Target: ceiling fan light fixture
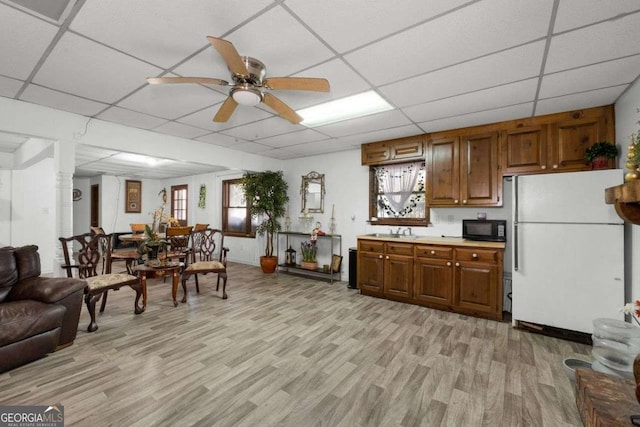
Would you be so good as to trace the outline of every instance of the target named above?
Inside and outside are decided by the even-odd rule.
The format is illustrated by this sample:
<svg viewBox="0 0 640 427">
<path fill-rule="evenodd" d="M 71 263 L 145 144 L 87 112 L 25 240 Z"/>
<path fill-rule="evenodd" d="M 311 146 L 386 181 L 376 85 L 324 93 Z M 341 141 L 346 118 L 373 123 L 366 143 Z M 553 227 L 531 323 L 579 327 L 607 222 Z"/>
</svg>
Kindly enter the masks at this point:
<svg viewBox="0 0 640 427">
<path fill-rule="evenodd" d="M 232 98 L 240 105 L 249 106 L 255 106 L 259 104 L 262 100 L 262 93 L 258 90 L 254 88 L 233 88 L 231 93 Z"/>
</svg>

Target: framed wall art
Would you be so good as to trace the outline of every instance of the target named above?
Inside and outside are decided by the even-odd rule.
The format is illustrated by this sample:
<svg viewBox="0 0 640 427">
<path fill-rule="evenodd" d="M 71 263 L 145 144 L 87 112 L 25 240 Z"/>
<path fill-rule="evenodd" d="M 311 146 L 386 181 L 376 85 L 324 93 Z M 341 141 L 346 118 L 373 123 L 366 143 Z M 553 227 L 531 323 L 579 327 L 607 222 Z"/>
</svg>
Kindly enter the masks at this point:
<svg viewBox="0 0 640 427">
<path fill-rule="evenodd" d="M 340 270 L 342 259 L 343 258 L 341 255 L 333 254 L 332 256 L 331 271 L 336 273 L 341 271 Z"/>
<path fill-rule="evenodd" d="M 125 185 L 125 213 L 141 213 L 141 181 L 126 180 Z"/>
</svg>

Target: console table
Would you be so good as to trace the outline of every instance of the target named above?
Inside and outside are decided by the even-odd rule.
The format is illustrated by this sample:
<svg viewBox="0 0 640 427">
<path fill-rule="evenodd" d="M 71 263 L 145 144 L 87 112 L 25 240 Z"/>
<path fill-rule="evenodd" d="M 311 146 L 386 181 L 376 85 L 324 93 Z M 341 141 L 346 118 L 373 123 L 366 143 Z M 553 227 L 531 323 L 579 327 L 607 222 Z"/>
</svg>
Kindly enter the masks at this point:
<svg viewBox="0 0 640 427">
<path fill-rule="evenodd" d="M 290 265 L 283 262 L 279 263 L 276 271 L 292 274 L 300 275 L 311 278 L 323 280 L 327 280 L 333 283 L 334 279 L 340 280 L 341 276 L 341 263 L 336 272 L 331 269 L 332 257 L 334 254 L 342 257 L 341 240 L 341 235 L 333 234 L 317 235 L 318 257 L 321 259 L 326 259 L 326 262 L 318 262 L 319 269 L 313 270 L 303 269 L 298 262 L 294 265 Z M 300 253 L 300 243 L 304 241 L 310 241 L 310 234 L 298 232 L 278 232 L 276 242 L 276 252 L 279 260 L 286 260 L 286 251 L 291 245 L 299 256 Z M 325 272 L 322 267 L 323 264 L 329 264 L 329 272 Z M 280 241 L 284 242 L 283 247 Z"/>
</svg>

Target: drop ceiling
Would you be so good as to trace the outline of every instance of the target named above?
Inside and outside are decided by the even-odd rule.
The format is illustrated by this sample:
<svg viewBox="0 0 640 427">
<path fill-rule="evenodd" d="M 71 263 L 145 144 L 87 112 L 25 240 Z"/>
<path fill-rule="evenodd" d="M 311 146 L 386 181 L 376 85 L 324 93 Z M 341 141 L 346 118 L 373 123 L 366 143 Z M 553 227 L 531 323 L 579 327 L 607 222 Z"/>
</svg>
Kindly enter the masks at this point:
<svg viewBox="0 0 640 427">
<path fill-rule="evenodd" d="M 39 2 L 0 0 L 0 96 L 51 107 L 89 117 L 278 159 L 288 159 L 352 149 L 366 142 L 614 103 L 640 73 L 640 3 L 636 0 L 441 0 L 371 1 L 253 0 L 250 4 L 219 0 L 193 0 L 185 3 L 172 0 L 60 0 L 46 10 L 34 11 L 31 7 Z M 152 76 L 197 76 L 230 79 L 223 60 L 205 39 L 208 34 L 230 40 L 241 54 L 256 57 L 267 65 L 267 76 L 327 77 L 332 87 L 329 93 L 282 91 L 272 92 L 296 110 L 373 89 L 394 106 L 392 111 L 309 129 L 278 118 L 268 107 L 239 107 L 227 123 L 213 123 L 212 118 L 227 95 L 225 88 L 196 85 L 148 85 L 144 78 Z M 76 156 L 83 174 L 126 173 L 126 165 L 108 159 L 115 153 L 99 147 L 84 147 Z M 0 138 L 0 151 L 11 152 L 17 143 L 15 139 Z M 205 172 L 208 165 L 195 165 Z"/>
</svg>

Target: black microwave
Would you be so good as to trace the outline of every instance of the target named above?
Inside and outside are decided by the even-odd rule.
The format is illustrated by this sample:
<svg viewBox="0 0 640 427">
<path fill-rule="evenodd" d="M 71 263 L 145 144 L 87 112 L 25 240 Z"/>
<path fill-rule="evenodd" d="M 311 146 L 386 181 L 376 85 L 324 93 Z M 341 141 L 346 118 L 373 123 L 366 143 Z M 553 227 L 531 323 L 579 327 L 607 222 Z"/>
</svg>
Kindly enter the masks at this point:
<svg viewBox="0 0 640 427">
<path fill-rule="evenodd" d="M 464 239 L 484 241 L 506 242 L 506 229 L 507 227 L 506 220 L 500 220 L 475 219 L 471 220 L 463 220 L 462 223 L 463 228 L 462 235 Z"/>
</svg>

